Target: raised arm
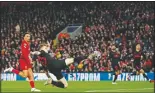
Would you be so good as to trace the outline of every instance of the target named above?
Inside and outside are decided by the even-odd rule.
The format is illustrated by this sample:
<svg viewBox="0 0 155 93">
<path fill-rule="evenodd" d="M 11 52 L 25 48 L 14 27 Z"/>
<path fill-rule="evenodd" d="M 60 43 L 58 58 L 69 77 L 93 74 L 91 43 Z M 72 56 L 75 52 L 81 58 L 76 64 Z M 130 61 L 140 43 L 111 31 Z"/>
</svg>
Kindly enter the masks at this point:
<svg viewBox="0 0 155 93">
<path fill-rule="evenodd" d="M 38 51 L 35 51 L 30 53 L 33 55 L 39 55 L 41 53 Z"/>
</svg>

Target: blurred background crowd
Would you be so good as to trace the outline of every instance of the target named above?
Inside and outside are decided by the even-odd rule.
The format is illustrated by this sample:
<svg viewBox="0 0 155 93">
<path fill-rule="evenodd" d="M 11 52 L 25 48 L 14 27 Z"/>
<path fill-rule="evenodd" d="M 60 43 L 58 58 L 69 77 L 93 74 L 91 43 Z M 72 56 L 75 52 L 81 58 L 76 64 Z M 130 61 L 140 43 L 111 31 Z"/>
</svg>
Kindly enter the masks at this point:
<svg viewBox="0 0 155 93">
<path fill-rule="evenodd" d="M 22 39 L 23 33 L 28 31 L 32 33 L 31 51 L 35 51 L 38 50 L 38 47 L 41 42 L 47 40 L 51 41 L 55 39 L 57 34 L 65 28 L 69 24 L 83 23 L 82 35 L 77 36 L 74 41 L 70 38 L 63 38 L 59 39 L 59 43 L 56 45 L 51 47 L 51 56 L 58 59 L 64 59 L 73 55 L 74 57 L 85 56 L 91 54 L 94 50 L 100 51 L 102 57 L 98 58 L 94 58 L 93 61 L 86 60 L 85 65 L 80 71 L 77 67 L 77 63 L 72 64 L 66 69 L 62 72 L 103 72 L 112 71 L 111 66 L 111 61 L 109 57 L 109 54 L 111 50 L 111 46 L 115 44 L 117 51 L 119 51 L 121 55 L 121 61 L 120 61 L 123 72 L 128 72 L 132 71 L 132 64 L 133 60 L 132 56 L 135 51 L 135 45 L 140 44 L 142 48 L 141 49 L 144 55 L 143 59 L 141 61 L 141 65 L 146 72 L 154 71 L 154 39 L 153 41 L 154 33 L 154 17 L 155 19 L 154 10 L 154 3 L 148 2 L 23 2 L 19 3 L 13 2 L 15 3 L 2 3 L 0 12 L 1 22 L 1 44 L 0 48 L 1 52 L 1 62 L 2 72 L 10 66 L 19 69 L 18 59 L 20 55 L 20 43 Z M 38 59 L 33 56 L 35 63 L 33 71 L 36 72 L 42 72 L 41 65 L 37 63 Z"/>
</svg>

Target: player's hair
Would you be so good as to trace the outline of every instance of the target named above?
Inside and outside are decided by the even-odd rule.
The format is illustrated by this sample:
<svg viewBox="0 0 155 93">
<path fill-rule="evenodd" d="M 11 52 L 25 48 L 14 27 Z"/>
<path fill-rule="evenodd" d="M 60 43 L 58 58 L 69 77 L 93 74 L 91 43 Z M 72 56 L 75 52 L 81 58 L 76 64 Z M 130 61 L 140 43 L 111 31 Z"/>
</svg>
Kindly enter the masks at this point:
<svg viewBox="0 0 155 93">
<path fill-rule="evenodd" d="M 32 35 L 31 34 L 30 32 L 25 32 L 23 35 L 24 38 L 26 34 Z"/>
<path fill-rule="evenodd" d="M 40 49 L 44 46 L 48 46 L 48 44 L 44 42 L 39 45 L 39 49 Z"/>
</svg>

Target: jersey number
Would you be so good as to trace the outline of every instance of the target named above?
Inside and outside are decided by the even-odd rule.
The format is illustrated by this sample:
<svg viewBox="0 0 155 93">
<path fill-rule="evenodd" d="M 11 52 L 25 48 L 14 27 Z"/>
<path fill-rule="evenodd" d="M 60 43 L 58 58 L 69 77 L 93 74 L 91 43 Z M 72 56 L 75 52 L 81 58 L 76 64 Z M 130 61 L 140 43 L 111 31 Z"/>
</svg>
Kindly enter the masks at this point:
<svg viewBox="0 0 155 93">
<path fill-rule="evenodd" d="M 44 66 L 48 65 L 47 64 L 46 58 L 44 57 L 38 57 L 39 62 Z"/>
</svg>

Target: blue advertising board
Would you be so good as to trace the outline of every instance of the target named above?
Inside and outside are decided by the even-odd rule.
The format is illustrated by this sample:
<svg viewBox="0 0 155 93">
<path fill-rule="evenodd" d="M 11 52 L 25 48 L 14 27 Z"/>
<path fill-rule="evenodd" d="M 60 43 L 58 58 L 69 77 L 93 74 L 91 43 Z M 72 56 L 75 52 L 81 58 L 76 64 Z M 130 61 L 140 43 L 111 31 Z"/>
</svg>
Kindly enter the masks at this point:
<svg viewBox="0 0 155 93">
<path fill-rule="evenodd" d="M 63 73 L 63 76 L 67 79 L 65 80 L 72 81 L 111 81 L 115 78 L 114 77 L 113 73 L 107 73 L 109 72 L 105 73 L 103 72 L 101 73 Z M 18 75 L 11 73 L 2 73 L 1 75 L 1 79 L 5 81 L 11 81 L 22 80 L 26 81 L 24 80 L 29 80 L 24 78 L 23 78 Z M 34 73 L 34 79 L 35 81 L 46 80 L 48 79 L 46 75 L 43 73 Z M 130 81 L 146 81 L 146 80 L 143 76 L 142 74 L 138 75 L 132 76 L 130 78 Z M 117 81 L 129 81 L 128 78 L 128 77 L 130 73 L 123 73 L 119 75 L 118 76 Z M 146 74 L 150 79 L 154 80 L 154 74 L 153 72 L 151 73 L 146 73 Z M 52 74 L 49 75 L 51 76 L 53 80 L 57 80 L 55 76 Z"/>
</svg>

